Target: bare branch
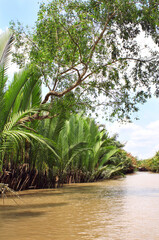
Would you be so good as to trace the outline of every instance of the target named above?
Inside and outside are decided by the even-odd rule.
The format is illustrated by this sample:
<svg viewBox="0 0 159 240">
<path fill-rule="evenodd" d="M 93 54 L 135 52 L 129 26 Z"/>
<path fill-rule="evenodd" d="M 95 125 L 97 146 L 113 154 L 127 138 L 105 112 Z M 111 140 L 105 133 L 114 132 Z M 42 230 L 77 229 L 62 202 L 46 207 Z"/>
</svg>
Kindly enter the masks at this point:
<svg viewBox="0 0 159 240">
<path fill-rule="evenodd" d="M 67 32 L 73 43 L 77 46 L 80 56 L 80 63 L 82 61 L 82 57 L 80 48 L 79 44 L 75 41 L 70 32 L 65 26 L 64 28 L 64 24 L 61 24 L 61 25 L 66 32 Z"/>
<path fill-rule="evenodd" d="M 79 70 L 76 68 L 72 68 L 77 72 L 78 76 L 78 81 L 81 81 L 81 76 Z"/>
<path fill-rule="evenodd" d="M 74 68 L 81 64 L 82 63 L 77 63 L 79 64 L 76 64 L 72 66 L 64 71 L 58 74 L 62 75 L 70 71 Z"/>
<path fill-rule="evenodd" d="M 96 47 L 101 39 L 102 39 L 108 25 L 110 21 L 114 16 L 116 12 L 114 11 L 108 18 L 106 22 L 102 31 L 92 47 L 90 54 L 88 58 L 87 65 L 89 64 L 91 60 Z"/>
<path fill-rule="evenodd" d="M 30 38 L 29 37 L 25 32 L 23 32 L 25 36 L 28 40 L 29 41 L 35 46 L 37 50 L 40 50 L 37 44 Z"/>
<path fill-rule="evenodd" d="M 19 125 L 27 129 L 28 130 L 32 131 L 36 133 L 38 133 L 38 132 L 34 130 L 34 129 L 27 126 L 22 123 L 22 124 Z"/>
<path fill-rule="evenodd" d="M 50 96 L 54 96 L 61 97 L 65 95 L 65 94 L 69 92 L 75 88 L 79 85 L 80 85 L 81 81 L 79 81 L 77 80 L 76 82 L 69 87 L 63 91 L 61 92 L 51 91 L 47 93 L 42 103 L 40 104 L 45 104 L 49 99 Z"/>
<path fill-rule="evenodd" d="M 101 66 L 95 70 L 91 72 L 82 79 L 82 82 L 86 80 L 86 79 L 92 75 L 97 72 L 104 67 L 106 67 L 118 62 L 122 61 L 129 60 L 140 62 L 149 62 L 156 59 L 151 58 L 151 59 L 144 60 L 146 59 L 139 59 L 135 58 L 125 57 L 126 58 L 122 58 L 116 59 Z"/>
</svg>

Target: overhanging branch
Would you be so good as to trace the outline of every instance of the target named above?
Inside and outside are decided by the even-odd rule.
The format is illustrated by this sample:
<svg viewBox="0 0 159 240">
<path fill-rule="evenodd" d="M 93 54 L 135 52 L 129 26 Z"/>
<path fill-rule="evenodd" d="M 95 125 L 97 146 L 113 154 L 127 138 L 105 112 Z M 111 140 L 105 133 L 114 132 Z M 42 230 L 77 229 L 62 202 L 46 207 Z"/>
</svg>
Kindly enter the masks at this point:
<svg viewBox="0 0 159 240">
<path fill-rule="evenodd" d="M 16 124 L 20 124 L 21 125 L 27 122 L 31 122 L 35 120 L 39 120 L 50 119 L 58 116 L 58 114 L 56 114 L 52 116 L 48 115 L 51 113 L 48 113 L 42 116 L 39 115 L 39 113 L 38 113 L 34 114 L 35 115 L 25 117 L 19 120 Z"/>
</svg>

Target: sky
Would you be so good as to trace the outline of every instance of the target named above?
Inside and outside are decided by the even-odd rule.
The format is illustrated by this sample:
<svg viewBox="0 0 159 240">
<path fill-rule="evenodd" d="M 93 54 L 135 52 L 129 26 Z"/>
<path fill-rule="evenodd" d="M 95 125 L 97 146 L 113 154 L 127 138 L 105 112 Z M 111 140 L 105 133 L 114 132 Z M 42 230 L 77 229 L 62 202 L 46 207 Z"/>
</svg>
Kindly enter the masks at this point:
<svg viewBox="0 0 159 240">
<path fill-rule="evenodd" d="M 106 127 L 110 135 L 110 136 L 116 133 L 119 135 L 118 140 L 125 144 L 124 149 L 129 152 L 134 156 L 135 156 L 139 159 L 144 159 L 153 157 L 159 149 L 159 99 L 153 98 L 143 105 L 139 105 L 140 110 L 137 115 L 140 120 L 135 120 L 131 123 L 123 124 L 116 122 L 113 123 L 101 121 Z M 39 3 L 43 2 L 42 0 L 0 0 L 0 33 L 6 30 L 9 26 L 10 20 L 19 21 L 25 25 L 33 26 L 37 18 L 37 14 L 39 7 Z M 12 73 L 18 69 L 13 64 L 10 69 L 10 73 Z M 143 37 L 139 41 L 143 42 Z M 48 0 L 43 1 L 48 3 Z"/>
</svg>

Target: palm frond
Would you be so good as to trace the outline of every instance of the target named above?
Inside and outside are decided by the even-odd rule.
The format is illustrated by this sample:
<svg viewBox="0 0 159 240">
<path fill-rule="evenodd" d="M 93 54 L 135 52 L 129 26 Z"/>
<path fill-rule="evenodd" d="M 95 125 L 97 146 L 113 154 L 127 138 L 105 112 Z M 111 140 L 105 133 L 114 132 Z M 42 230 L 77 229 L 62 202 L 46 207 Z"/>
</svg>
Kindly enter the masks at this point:
<svg viewBox="0 0 159 240">
<path fill-rule="evenodd" d="M 0 112 L 1 116 L 4 116 L 5 114 L 4 109 L 5 111 L 4 104 L 4 99 L 6 87 L 7 77 L 5 75 L 5 71 L 4 67 L 1 67 L 0 65 Z M 0 118 L 0 129 L 1 129 L 3 125 L 2 118 Z"/>
<path fill-rule="evenodd" d="M 24 133 L 22 130 L 21 134 L 24 134 L 24 137 L 27 136 L 35 140 L 39 143 L 47 147 L 53 154 L 57 159 L 60 159 L 59 155 L 58 155 L 54 149 L 56 145 L 54 141 L 47 138 L 45 138 L 42 136 L 38 134 L 27 132 Z"/>
<path fill-rule="evenodd" d="M 45 138 L 38 134 L 32 133 L 26 131 L 18 130 L 6 130 L 8 131 L 3 131 L 3 134 L 2 132 L 1 136 L 3 143 L 0 147 L 0 151 L 4 150 L 4 148 L 6 149 L 10 144 L 11 141 L 14 146 L 14 144 L 18 147 L 24 139 L 31 143 L 31 139 L 33 139 L 37 141 L 38 143 L 43 145 L 47 147 L 54 155 L 57 159 L 61 159 L 60 158 L 56 152 L 55 153 L 54 146 L 55 146 L 54 142 L 49 139 Z"/>
<path fill-rule="evenodd" d="M 113 149 L 108 150 L 110 151 L 104 155 L 100 163 L 98 168 L 100 169 L 105 163 L 106 165 L 106 161 L 107 163 L 113 155 L 120 150 L 113 146 L 109 146 Z M 106 148 L 109 149 L 109 147 Z"/>
<path fill-rule="evenodd" d="M 10 55 L 11 49 L 14 39 L 13 35 L 9 32 L 11 31 L 6 31 L 5 33 L 1 34 L 0 39 L 0 66 L 7 66 L 8 60 L 8 56 Z"/>
<path fill-rule="evenodd" d="M 20 119 L 22 119 L 32 113 L 32 114 L 38 112 L 39 109 L 35 108 L 37 109 L 32 108 L 34 109 L 29 109 L 23 112 L 20 112 L 20 111 L 16 113 L 15 113 L 10 117 L 9 121 L 5 124 L 4 129 L 5 130 L 11 130 L 14 126 L 15 128 L 15 126 L 18 127 L 18 126 L 16 126 L 17 124 L 18 123 Z M 20 128 L 21 125 L 19 125 Z"/>
<path fill-rule="evenodd" d="M 3 101 L 4 101 L 4 110 L 5 114 L 3 116 L 3 125 L 7 122 L 7 118 L 8 119 L 11 112 L 12 108 L 21 89 L 28 80 L 28 69 L 25 69 L 23 72 L 17 73 L 14 75 L 14 79 L 11 84 L 8 88 L 6 92 L 5 93 Z"/>
<path fill-rule="evenodd" d="M 82 149 L 78 149 L 78 151 L 75 151 L 67 162 L 64 168 L 64 173 L 66 171 L 71 162 L 73 162 L 76 157 L 80 154 L 86 151 L 87 153 L 87 151 L 91 151 L 91 149 L 89 148 L 84 148 Z"/>
<path fill-rule="evenodd" d="M 30 74 L 28 74 L 28 79 L 24 85 L 21 89 L 16 100 L 16 101 L 14 105 L 16 106 L 16 105 L 20 108 L 14 110 L 15 112 L 19 111 L 23 111 L 31 107 L 39 106 L 41 102 L 41 82 L 39 80 L 38 76 Z M 19 107 L 18 105 L 16 102 L 20 102 Z"/>
<path fill-rule="evenodd" d="M 81 142 L 70 146 L 69 147 L 67 150 L 68 150 L 66 153 L 66 155 L 64 155 L 64 160 L 67 156 L 71 156 L 74 152 L 78 152 L 81 148 L 82 149 L 86 148 L 87 144 L 87 142 Z M 87 148 L 87 149 L 92 150 L 91 148 Z"/>
</svg>

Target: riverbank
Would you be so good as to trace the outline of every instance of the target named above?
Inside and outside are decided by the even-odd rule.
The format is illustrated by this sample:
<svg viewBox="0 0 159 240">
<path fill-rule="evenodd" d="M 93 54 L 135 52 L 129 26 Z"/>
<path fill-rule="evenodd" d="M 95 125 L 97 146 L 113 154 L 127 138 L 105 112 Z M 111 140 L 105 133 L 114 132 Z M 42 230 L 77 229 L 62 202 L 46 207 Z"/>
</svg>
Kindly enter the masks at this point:
<svg viewBox="0 0 159 240">
<path fill-rule="evenodd" d="M 51 176 L 45 171 L 41 172 L 36 169 L 30 169 L 28 164 L 24 164 L 20 166 L 15 168 L 10 168 L 4 169 L 2 173 L 0 175 L 0 183 L 8 184 L 8 186 L 12 189 L 16 191 L 20 191 L 30 189 L 38 189 L 57 188 L 62 186 L 65 184 L 76 183 L 80 183 L 93 182 L 114 178 L 118 178 L 122 177 L 126 174 L 132 173 L 135 171 L 135 167 L 131 164 L 127 165 L 124 169 L 124 167 L 114 167 L 111 169 L 109 169 L 108 174 L 105 170 L 104 174 L 100 174 L 100 173 L 93 176 L 91 173 L 87 172 L 83 172 L 80 170 L 75 171 L 71 171 L 67 174 L 63 174 L 62 177 L 58 176 L 58 175 L 49 177 Z"/>
</svg>

